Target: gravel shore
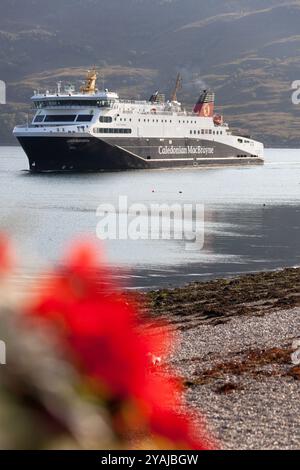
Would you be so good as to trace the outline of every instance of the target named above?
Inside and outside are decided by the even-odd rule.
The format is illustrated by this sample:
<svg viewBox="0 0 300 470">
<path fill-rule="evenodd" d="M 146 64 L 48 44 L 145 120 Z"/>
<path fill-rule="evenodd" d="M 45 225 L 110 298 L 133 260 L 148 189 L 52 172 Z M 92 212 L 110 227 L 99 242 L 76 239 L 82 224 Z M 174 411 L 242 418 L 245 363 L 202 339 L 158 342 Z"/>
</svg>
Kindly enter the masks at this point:
<svg viewBox="0 0 300 470">
<path fill-rule="evenodd" d="M 157 315 L 169 320 L 171 328 L 179 332 L 181 343 L 169 360 L 170 366 L 178 371 L 185 384 L 189 403 L 203 414 L 211 431 L 225 449 L 300 449 L 300 367 L 292 363 L 293 342 L 300 337 L 300 313 L 298 284 L 294 281 L 289 285 L 290 279 L 297 280 L 300 275 L 300 270 L 286 270 L 279 273 L 268 273 L 246 276 L 233 280 L 221 280 L 208 283 L 190 285 L 183 289 L 177 289 L 149 294 Z M 222 302 L 222 295 L 224 288 L 228 298 Z M 232 302 L 230 306 L 230 291 L 232 287 Z M 249 292 L 255 293 L 251 302 Z M 180 304 L 183 312 L 180 317 Z M 168 298 L 174 301 L 168 303 Z M 168 311 L 163 308 L 168 305 Z"/>
<path fill-rule="evenodd" d="M 171 365 L 177 369 L 181 376 L 185 378 L 188 391 L 188 401 L 204 414 L 212 432 L 226 449 L 300 449 L 300 381 L 300 371 L 293 366 L 291 359 L 291 346 L 294 339 L 300 337 L 300 308 L 288 311 L 282 311 L 271 314 L 267 317 L 239 318 L 232 319 L 228 324 L 213 326 L 201 326 L 181 333 L 181 346 L 171 361 Z"/>
</svg>

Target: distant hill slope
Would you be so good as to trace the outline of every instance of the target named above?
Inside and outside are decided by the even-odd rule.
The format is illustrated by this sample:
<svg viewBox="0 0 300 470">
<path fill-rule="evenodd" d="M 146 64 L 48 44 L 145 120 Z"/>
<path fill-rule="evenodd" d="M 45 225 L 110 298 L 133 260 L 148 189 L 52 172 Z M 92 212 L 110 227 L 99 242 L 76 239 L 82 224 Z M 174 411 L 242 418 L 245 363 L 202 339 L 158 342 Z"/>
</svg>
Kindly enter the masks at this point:
<svg viewBox="0 0 300 470">
<path fill-rule="evenodd" d="M 89 65 L 95 64 L 103 70 L 106 86 L 118 88 L 125 96 L 147 96 L 157 87 L 166 92 L 170 92 L 177 70 L 183 74 L 184 86 L 180 99 L 190 107 L 202 86 L 208 86 L 216 89 L 219 108 L 234 127 L 249 132 L 269 145 L 300 146 L 300 107 L 291 104 L 291 81 L 300 78 L 300 1 L 256 0 L 233 0 L 225 2 L 218 0 L 115 0 L 1 0 L 0 33 L 0 78 L 8 82 L 8 105 L 0 107 L 0 143 L 12 142 L 11 131 L 14 123 L 26 121 L 29 110 L 28 100 L 34 88 L 53 86 L 58 79 L 79 81 Z"/>
</svg>

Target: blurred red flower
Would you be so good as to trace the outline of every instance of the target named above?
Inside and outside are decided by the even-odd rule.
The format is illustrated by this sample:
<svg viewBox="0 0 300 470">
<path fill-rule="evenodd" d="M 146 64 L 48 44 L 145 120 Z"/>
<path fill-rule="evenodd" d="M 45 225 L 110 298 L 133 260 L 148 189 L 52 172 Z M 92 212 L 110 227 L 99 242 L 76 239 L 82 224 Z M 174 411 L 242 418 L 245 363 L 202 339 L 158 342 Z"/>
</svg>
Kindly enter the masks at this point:
<svg viewBox="0 0 300 470">
<path fill-rule="evenodd" d="M 169 348 L 168 334 L 162 330 L 150 328 L 148 324 L 139 314 L 139 309 L 134 301 L 118 291 L 112 284 L 108 272 L 103 266 L 97 267 L 97 252 L 90 244 L 80 244 L 71 251 L 63 268 L 57 271 L 49 280 L 34 305 L 30 307 L 30 314 L 44 319 L 57 326 L 77 365 L 96 391 L 109 402 L 119 403 L 117 407 L 121 415 L 114 417 L 119 426 L 123 423 L 125 428 L 138 427 L 161 437 L 170 449 L 201 449 L 208 448 L 207 442 L 201 439 L 197 440 L 191 436 L 194 426 L 192 417 L 179 414 L 174 411 L 181 403 L 179 382 L 171 377 L 166 379 L 150 373 L 148 353 L 159 354 Z"/>
<path fill-rule="evenodd" d="M 168 450 L 207 450 L 213 447 L 212 443 L 204 436 L 199 437 L 200 429 L 197 430 L 190 415 L 185 414 L 178 414 L 176 411 L 161 407 L 154 409 L 150 421 L 151 430 L 154 435 L 161 436 L 167 439 L 166 445 L 168 446 Z"/>
<path fill-rule="evenodd" d="M 8 239 L 5 235 L 0 233 L 0 275 L 5 273 L 9 271 L 13 266 L 13 259 L 11 247 Z"/>
<path fill-rule="evenodd" d="M 143 322 L 137 317 L 137 309 L 133 301 L 129 301 L 124 295 L 114 290 L 108 280 L 108 275 L 105 269 L 95 270 L 96 251 L 89 245 L 80 245 L 68 257 L 68 264 L 49 279 L 38 301 L 31 310 L 35 315 L 54 320 L 63 330 L 66 339 L 81 367 L 83 372 L 97 383 L 108 388 L 110 392 L 117 396 L 123 397 L 135 395 L 139 395 L 145 386 L 149 367 L 148 353 L 157 351 L 165 348 L 166 339 L 159 335 L 142 334 L 142 328 Z"/>
</svg>

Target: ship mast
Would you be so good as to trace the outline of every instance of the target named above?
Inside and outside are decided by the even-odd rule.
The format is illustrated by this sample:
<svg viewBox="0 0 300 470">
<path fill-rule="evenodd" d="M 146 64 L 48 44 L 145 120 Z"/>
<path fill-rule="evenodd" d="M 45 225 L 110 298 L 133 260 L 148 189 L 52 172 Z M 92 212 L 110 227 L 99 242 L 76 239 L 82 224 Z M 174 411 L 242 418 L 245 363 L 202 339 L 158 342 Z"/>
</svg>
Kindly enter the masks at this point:
<svg viewBox="0 0 300 470">
<path fill-rule="evenodd" d="M 171 102 L 177 102 L 177 93 L 182 87 L 182 78 L 179 72 L 177 75 L 176 83 L 175 87 L 171 96 Z"/>
<path fill-rule="evenodd" d="M 91 69 L 93 70 L 89 70 L 87 75 L 85 85 L 81 87 L 80 91 L 83 93 L 90 94 L 94 94 L 97 90 L 96 86 L 96 82 L 98 77 L 98 72 L 97 74 L 96 68 Z"/>
</svg>

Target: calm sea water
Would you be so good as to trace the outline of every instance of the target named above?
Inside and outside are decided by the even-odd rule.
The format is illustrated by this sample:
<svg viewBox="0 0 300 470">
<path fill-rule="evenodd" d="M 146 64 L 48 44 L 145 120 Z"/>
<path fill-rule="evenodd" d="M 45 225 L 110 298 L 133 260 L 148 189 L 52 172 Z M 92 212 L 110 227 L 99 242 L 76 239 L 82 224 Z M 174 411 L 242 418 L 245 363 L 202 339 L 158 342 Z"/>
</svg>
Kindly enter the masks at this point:
<svg viewBox="0 0 300 470">
<path fill-rule="evenodd" d="M 10 232 L 18 248 L 21 261 L 19 275 L 32 275 L 40 270 L 46 270 L 51 263 L 57 263 L 69 241 L 85 233 L 96 239 L 96 226 L 100 219 L 95 216 L 99 204 L 108 203 L 118 206 L 118 195 L 128 196 L 128 203 L 143 203 L 148 207 L 154 203 L 203 204 L 205 209 L 204 246 L 193 251 L 187 250 L 184 240 L 117 240 L 105 242 L 107 257 L 111 264 L 124 268 L 119 275 L 125 286 L 139 288 L 177 285 L 192 281 L 237 274 L 300 265 L 300 150 L 266 150 L 266 165 L 249 167 L 225 167 L 189 170 L 138 171 L 100 174 L 51 174 L 33 175 L 29 173 L 25 155 L 19 147 L 0 147 L 0 228 Z"/>
</svg>

